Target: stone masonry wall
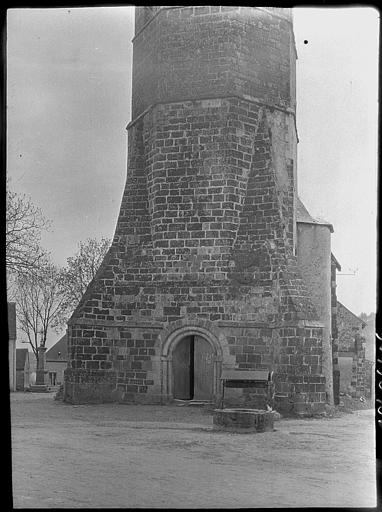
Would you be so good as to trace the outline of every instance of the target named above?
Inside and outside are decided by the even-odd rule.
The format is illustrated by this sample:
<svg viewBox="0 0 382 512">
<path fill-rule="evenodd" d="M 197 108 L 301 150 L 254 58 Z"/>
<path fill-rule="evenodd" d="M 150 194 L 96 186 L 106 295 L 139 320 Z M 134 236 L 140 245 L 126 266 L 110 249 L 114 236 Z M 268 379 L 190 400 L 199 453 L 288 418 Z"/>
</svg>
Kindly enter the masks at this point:
<svg viewBox="0 0 382 512">
<path fill-rule="evenodd" d="M 308 413 L 321 410 L 325 401 L 324 380 L 321 374 L 322 331 L 296 263 L 294 212 L 295 208 L 296 138 L 290 82 L 293 41 L 290 25 L 286 20 L 259 9 L 213 9 L 177 7 L 160 13 L 138 33 L 134 42 L 133 109 L 135 118 L 128 128 L 128 168 L 126 185 L 113 243 L 101 267 L 70 320 L 68 329 L 69 359 L 65 388 L 65 400 L 73 402 L 118 400 L 122 401 L 161 402 L 171 399 L 164 353 L 165 340 L 177 329 L 203 329 L 214 337 L 220 356 L 216 358 L 216 400 L 220 392 L 219 372 L 224 368 L 256 369 L 267 368 L 275 374 L 275 404 L 289 412 Z M 267 51 L 251 53 L 251 47 L 260 44 L 270 49 L 268 71 L 262 67 Z M 251 74 L 258 64 L 258 75 L 242 78 L 249 59 L 254 59 Z M 176 74 L 164 67 L 165 62 L 178 69 Z M 262 97 L 264 102 L 248 97 L 247 92 Z M 233 41 L 238 52 L 236 61 L 231 51 Z M 256 399 L 245 392 L 247 402 Z"/>
<path fill-rule="evenodd" d="M 295 109 L 295 54 L 293 34 L 285 10 L 280 11 L 283 15 L 271 13 L 264 9 L 245 7 L 209 6 L 168 8 L 153 17 L 151 22 L 143 31 L 136 30 L 134 42 L 132 109 L 133 119 L 142 113 L 152 104 L 179 101 L 192 98 L 200 98 L 223 97 L 230 94 L 249 95 L 259 100 L 279 107 Z"/>
<path fill-rule="evenodd" d="M 337 318 L 338 340 L 339 351 L 354 351 L 361 348 L 362 339 L 364 341 L 362 334 L 362 329 L 366 326 L 364 322 L 339 302 L 337 302 Z"/>
<path fill-rule="evenodd" d="M 337 316 L 338 336 L 339 356 L 345 356 L 347 355 L 353 357 L 352 366 L 351 379 L 349 387 L 349 391 L 353 397 L 365 396 L 368 387 L 367 384 L 368 379 L 367 370 L 368 365 L 365 359 L 365 353 L 364 338 L 362 333 L 365 323 L 339 302 L 337 302 Z"/>
</svg>

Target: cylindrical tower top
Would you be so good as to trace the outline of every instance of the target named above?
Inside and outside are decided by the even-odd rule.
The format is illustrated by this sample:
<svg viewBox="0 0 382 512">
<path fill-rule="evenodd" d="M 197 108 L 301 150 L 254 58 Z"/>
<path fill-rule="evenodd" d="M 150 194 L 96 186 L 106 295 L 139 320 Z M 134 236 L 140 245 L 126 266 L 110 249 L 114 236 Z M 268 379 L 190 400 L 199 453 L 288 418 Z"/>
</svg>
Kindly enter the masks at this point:
<svg viewBox="0 0 382 512">
<path fill-rule="evenodd" d="M 295 111 L 295 66 L 296 54 L 294 44 L 291 9 L 267 7 L 189 6 L 152 6 L 136 8 L 136 27 L 134 41 L 132 110 L 134 119 L 151 105 L 193 99 L 233 96 L 249 97 L 260 102 L 285 110 Z"/>
<path fill-rule="evenodd" d="M 135 9 L 135 35 L 139 32 L 147 22 L 151 20 L 160 10 L 171 8 L 181 8 L 185 6 L 137 6 Z M 254 8 L 265 10 L 290 21 L 292 21 L 292 12 L 291 8 L 269 7 L 256 7 Z"/>
</svg>

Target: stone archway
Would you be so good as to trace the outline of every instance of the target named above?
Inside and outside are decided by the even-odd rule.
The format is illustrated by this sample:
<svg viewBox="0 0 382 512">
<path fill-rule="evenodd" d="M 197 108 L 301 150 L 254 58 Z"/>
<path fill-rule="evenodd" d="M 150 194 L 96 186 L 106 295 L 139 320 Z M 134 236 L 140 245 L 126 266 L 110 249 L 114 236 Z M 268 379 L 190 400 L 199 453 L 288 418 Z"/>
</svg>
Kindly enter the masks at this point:
<svg viewBox="0 0 382 512">
<path fill-rule="evenodd" d="M 176 376 L 174 372 L 174 366 L 179 353 L 179 349 L 191 339 L 198 340 L 199 345 L 209 346 L 208 355 L 211 359 L 210 363 L 211 375 L 211 398 L 214 402 L 218 399 L 221 393 L 221 385 L 220 380 L 222 364 L 222 350 L 217 337 L 204 327 L 196 325 L 183 325 L 166 334 L 162 347 L 161 362 L 161 386 L 163 399 L 170 401 L 174 399 L 176 392 L 174 387 Z M 189 399 L 194 397 L 190 390 Z M 194 389 L 198 388 L 196 382 Z M 203 397 L 203 393 L 199 396 Z M 198 399 L 197 395 L 194 399 Z"/>
</svg>

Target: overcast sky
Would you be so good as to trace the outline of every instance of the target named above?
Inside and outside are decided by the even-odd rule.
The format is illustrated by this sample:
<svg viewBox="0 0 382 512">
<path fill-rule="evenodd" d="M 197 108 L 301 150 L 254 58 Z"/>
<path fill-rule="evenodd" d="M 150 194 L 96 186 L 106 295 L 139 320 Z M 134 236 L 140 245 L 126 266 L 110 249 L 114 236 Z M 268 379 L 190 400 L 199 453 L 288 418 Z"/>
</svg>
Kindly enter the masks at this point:
<svg viewBox="0 0 382 512">
<path fill-rule="evenodd" d="M 8 124 L 7 170 L 13 191 L 29 194 L 33 201 L 53 223 L 51 231 L 43 235 L 43 242 L 57 264 L 64 265 L 67 258 L 76 252 L 78 242 L 89 237 L 113 237 L 126 177 L 127 138 L 125 128 L 130 119 L 132 44 L 134 21 L 132 7 L 96 7 L 56 9 L 12 9 L 8 11 L 7 28 L 7 90 Z M 312 215 L 321 217 L 333 223 L 332 250 L 342 266 L 342 273 L 356 273 L 338 277 L 338 299 L 356 313 L 375 311 L 376 268 L 378 43 L 379 12 L 371 8 L 294 8 L 294 26 L 298 56 L 297 71 L 298 185 L 299 195 Z"/>
</svg>

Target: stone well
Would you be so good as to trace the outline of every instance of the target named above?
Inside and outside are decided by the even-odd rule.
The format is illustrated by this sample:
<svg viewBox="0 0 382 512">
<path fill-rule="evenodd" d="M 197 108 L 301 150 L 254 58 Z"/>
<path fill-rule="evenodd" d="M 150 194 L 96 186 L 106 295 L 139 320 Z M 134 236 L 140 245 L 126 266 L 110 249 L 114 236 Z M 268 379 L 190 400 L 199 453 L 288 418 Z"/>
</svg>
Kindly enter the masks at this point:
<svg viewBox="0 0 382 512">
<path fill-rule="evenodd" d="M 233 408 L 231 409 L 215 409 L 213 416 L 213 428 L 216 430 L 220 430 L 243 433 L 269 432 L 274 430 L 274 414 L 269 411 L 257 409 L 245 409 Z"/>
</svg>

